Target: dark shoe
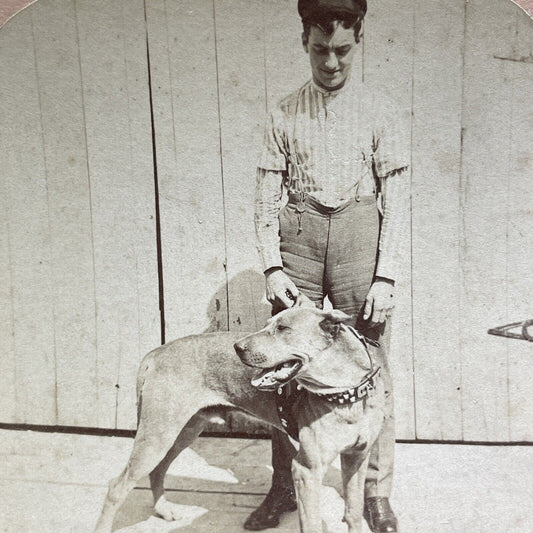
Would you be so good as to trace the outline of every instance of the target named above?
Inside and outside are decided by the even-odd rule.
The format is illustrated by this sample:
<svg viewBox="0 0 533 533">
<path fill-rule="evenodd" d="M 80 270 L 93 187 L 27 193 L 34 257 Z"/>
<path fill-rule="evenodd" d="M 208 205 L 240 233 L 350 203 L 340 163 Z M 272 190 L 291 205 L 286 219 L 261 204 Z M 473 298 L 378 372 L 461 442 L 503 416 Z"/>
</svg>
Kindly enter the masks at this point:
<svg viewBox="0 0 533 533">
<path fill-rule="evenodd" d="M 279 523 L 281 515 L 286 512 L 295 511 L 297 508 L 295 493 L 292 488 L 276 488 L 272 487 L 264 500 L 258 508 L 252 512 L 245 522 L 244 528 L 248 530 L 258 531 L 276 527 Z"/>
<path fill-rule="evenodd" d="M 372 533 L 397 533 L 397 520 L 391 507 L 387 497 L 370 497 L 365 499 L 365 507 L 364 516 Z"/>
</svg>

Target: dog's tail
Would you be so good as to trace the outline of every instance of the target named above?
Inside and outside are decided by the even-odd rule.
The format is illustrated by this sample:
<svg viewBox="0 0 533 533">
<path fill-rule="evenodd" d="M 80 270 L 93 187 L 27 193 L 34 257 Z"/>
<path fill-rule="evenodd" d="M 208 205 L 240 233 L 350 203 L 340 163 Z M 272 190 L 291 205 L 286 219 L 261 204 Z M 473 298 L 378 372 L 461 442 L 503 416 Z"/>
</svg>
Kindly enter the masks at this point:
<svg viewBox="0 0 533 533">
<path fill-rule="evenodd" d="M 155 355 L 157 350 L 154 350 L 146 355 L 143 359 L 140 365 L 137 377 L 136 387 L 137 405 L 137 428 L 138 428 L 140 420 L 142 405 L 142 395 L 143 389 L 146 379 L 147 374 L 151 369 L 153 365 L 153 359 Z"/>
</svg>

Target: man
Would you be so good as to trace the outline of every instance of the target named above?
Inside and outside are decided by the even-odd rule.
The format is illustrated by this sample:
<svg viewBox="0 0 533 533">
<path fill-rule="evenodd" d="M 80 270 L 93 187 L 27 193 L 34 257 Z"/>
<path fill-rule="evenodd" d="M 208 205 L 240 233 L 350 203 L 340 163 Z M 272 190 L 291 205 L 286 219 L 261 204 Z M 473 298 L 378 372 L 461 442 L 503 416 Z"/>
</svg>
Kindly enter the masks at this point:
<svg viewBox="0 0 533 533">
<path fill-rule="evenodd" d="M 387 403 L 383 429 L 372 451 L 365 486 L 365 516 L 373 532 L 397 532 L 397 521 L 389 503 L 391 489 L 395 440 L 391 380 L 387 355 L 389 344 L 390 322 L 400 243 L 408 211 L 409 190 L 406 170 L 409 162 L 408 136 L 398 127 L 398 114 L 383 97 L 369 92 L 361 81 L 351 74 L 353 60 L 360 42 L 362 20 L 366 13 L 366 0 L 299 0 L 297 7 L 303 23 L 302 43 L 310 61 L 312 79 L 280 102 L 271 114 L 267 123 L 263 150 L 258 165 L 255 210 L 256 235 L 265 275 L 267 298 L 273 305 L 273 313 L 293 304 L 300 291 L 321 307 L 326 295 L 334 307 L 354 316 L 354 325 L 368 337 L 380 343 L 376 353 L 386 387 Z M 285 434 L 275 431 L 272 437 L 272 462 L 274 470 L 271 490 L 261 505 L 248 517 L 244 528 L 258 530 L 277 526 L 282 513 L 296 509 L 290 464 L 296 452 Z"/>
</svg>

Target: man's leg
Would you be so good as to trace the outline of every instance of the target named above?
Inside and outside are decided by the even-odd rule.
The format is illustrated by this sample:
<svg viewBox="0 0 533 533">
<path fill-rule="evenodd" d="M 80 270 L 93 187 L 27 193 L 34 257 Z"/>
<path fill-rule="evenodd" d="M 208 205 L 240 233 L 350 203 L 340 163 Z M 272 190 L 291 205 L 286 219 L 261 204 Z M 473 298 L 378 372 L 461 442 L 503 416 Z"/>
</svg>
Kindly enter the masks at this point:
<svg viewBox="0 0 533 533">
<path fill-rule="evenodd" d="M 364 331 L 365 335 L 376 340 L 380 343 L 380 347 L 375 350 L 376 362 L 382 367 L 381 375 L 384 383 L 385 391 L 384 422 L 379 435 L 371 451 L 368 469 L 365 481 L 365 517 L 372 531 L 379 533 L 393 533 L 397 531 L 397 520 L 391 507 L 389 500 L 392 488 L 394 460 L 395 438 L 395 426 L 392 381 L 388 354 L 390 345 L 390 318 L 384 327 Z"/>
<path fill-rule="evenodd" d="M 251 513 L 245 522 L 244 527 L 248 530 L 259 531 L 268 528 L 276 527 L 279 523 L 280 516 L 286 512 L 295 511 L 297 507 L 293 483 L 291 469 L 292 461 L 297 452 L 285 433 L 276 429 L 272 429 L 272 464 L 273 468 L 272 485 L 266 497 L 258 508 Z"/>
<path fill-rule="evenodd" d="M 365 484 L 365 514 L 372 530 L 377 533 L 392 533 L 397 531 L 396 519 L 389 505 L 393 474 L 395 437 L 392 385 L 388 355 L 390 342 L 390 321 L 378 327 L 370 327 L 368 323 L 362 319 L 362 312 L 366 298 L 374 277 L 379 235 L 379 219 L 374 200 L 363 199 L 360 203 L 333 217 L 331 221 L 326 273 L 326 279 L 328 294 L 334 307 L 341 310 L 354 317 L 355 327 L 366 336 L 379 342 L 381 347 L 374 351 L 377 364 L 381 367 L 386 392 L 385 415 L 384 424 L 371 453 Z"/>
<path fill-rule="evenodd" d="M 302 229 L 298 232 L 298 218 L 293 205 L 288 205 L 280 212 L 281 253 L 285 272 L 292 280 L 301 292 L 321 308 L 323 297 L 324 262 L 327 245 L 328 219 L 323 216 L 307 211 L 302 218 Z M 281 513 L 297 510 L 296 501 L 291 471 L 293 459 L 297 452 L 286 434 L 274 428 L 272 434 L 272 462 L 273 472 L 271 489 L 259 507 L 251 513 L 245 522 L 244 527 L 249 530 L 261 530 L 278 526 Z M 272 315 L 283 310 L 274 306 Z"/>
<path fill-rule="evenodd" d="M 370 460 L 365 483 L 365 498 L 380 497 L 390 498 L 392 487 L 394 460 L 395 436 L 395 427 L 393 397 L 392 391 L 393 385 L 388 354 L 390 346 L 390 318 L 384 327 L 361 329 L 364 335 L 379 342 L 380 346 L 374 350 L 376 362 L 381 368 L 381 375 L 385 389 L 385 417 L 381 432 L 371 452 Z"/>
</svg>

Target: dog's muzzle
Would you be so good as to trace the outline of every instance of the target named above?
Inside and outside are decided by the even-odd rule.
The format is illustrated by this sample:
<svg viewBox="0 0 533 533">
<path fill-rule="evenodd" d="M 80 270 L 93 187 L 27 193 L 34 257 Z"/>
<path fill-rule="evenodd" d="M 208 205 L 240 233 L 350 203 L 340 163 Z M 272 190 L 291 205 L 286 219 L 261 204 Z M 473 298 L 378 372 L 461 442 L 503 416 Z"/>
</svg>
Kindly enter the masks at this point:
<svg viewBox="0 0 533 533">
<path fill-rule="evenodd" d="M 244 339 L 234 344 L 234 348 L 242 363 L 251 367 L 260 368 L 261 370 L 251 381 L 252 385 L 260 390 L 273 390 L 291 380 L 297 375 L 303 364 L 302 358 L 296 357 L 280 362 L 273 366 L 267 366 L 269 362 L 269 358 L 261 352 L 251 350 Z"/>
<path fill-rule="evenodd" d="M 276 390 L 278 387 L 287 383 L 296 377 L 300 370 L 303 364 L 300 359 L 290 359 L 275 366 L 261 370 L 251 381 L 251 384 L 258 389 L 268 391 Z"/>
<path fill-rule="evenodd" d="M 255 367 L 260 367 L 267 362 L 267 358 L 265 354 L 251 350 L 250 351 L 248 347 L 244 341 L 239 341 L 234 344 L 234 348 L 236 352 L 242 363 L 248 366 Z"/>
</svg>

